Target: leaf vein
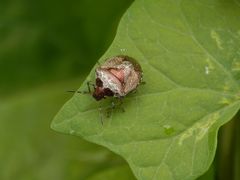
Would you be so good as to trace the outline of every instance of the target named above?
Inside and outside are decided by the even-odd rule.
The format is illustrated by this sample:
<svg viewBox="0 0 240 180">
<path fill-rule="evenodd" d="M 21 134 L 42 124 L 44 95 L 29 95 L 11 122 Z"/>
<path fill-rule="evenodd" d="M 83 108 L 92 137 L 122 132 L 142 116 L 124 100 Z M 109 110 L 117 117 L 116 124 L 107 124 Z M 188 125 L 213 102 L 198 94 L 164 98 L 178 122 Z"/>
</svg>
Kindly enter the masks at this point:
<svg viewBox="0 0 240 180">
<path fill-rule="evenodd" d="M 195 34 L 186 18 L 184 14 L 182 9 L 181 4 L 180 4 L 179 4 L 181 15 L 183 20 L 188 27 L 188 28 L 192 35 L 191 37 L 192 39 L 199 47 L 200 48 L 210 57 L 211 57 L 212 61 L 214 61 L 219 67 L 220 68 L 222 69 L 229 78 L 229 79 L 233 81 L 236 86 L 239 87 L 238 83 L 235 80 L 232 75 L 232 74 L 229 73 L 228 69 L 225 68 L 223 64 L 222 64 L 209 52 L 207 50 L 195 37 Z M 179 2 L 181 3 L 181 1 Z"/>
</svg>

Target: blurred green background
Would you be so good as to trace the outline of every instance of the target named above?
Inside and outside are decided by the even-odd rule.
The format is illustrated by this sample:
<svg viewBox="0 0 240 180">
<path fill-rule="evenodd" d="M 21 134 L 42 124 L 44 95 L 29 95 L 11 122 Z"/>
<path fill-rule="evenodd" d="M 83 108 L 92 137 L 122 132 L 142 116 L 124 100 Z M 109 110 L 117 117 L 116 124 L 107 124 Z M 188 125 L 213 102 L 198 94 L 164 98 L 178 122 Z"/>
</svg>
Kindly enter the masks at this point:
<svg viewBox="0 0 240 180">
<path fill-rule="evenodd" d="M 92 67 L 108 47 L 114 38 L 119 20 L 124 12 L 131 4 L 133 0 L 72 0 L 68 1 L 46 0 L 37 1 L 27 0 L 0 0 L 0 147 L 0 180 L 42 180 L 49 179 L 53 180 L 90 179 L 114 179 L 117 175 L 118 179 L 134 179 L 128 166 L 123 159 L 104 148 L 87 142 L 72 136 L 59 134 L 50 129 L 50 124 L 54 116 L 61 107 L 72 95 L 64 91 L 77 89 L 81 84 Z"/>
</svg>

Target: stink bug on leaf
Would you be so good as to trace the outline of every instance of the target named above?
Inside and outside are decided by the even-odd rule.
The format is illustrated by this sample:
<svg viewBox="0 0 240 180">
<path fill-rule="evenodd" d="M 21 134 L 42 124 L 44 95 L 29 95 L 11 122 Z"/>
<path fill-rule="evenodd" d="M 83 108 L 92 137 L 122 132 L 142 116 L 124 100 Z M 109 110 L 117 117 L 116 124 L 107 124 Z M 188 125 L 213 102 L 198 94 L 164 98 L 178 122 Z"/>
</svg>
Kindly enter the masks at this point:
<svg viewBox="0 0 240 180">
<path fill-rule="evenodd" d="M 128 56 L 126 56 L 120 55 L 106 60 L 103 64 L 96 68 L 96 83 L 94 87 L 93 97 L 98 101 L 108 96 L 112 96 L 120 98 L 124 97 L 131 92 L 135 90 L 142 81 L 142 71 L 141 67 L 137 62 L 137 61 L 132 58 Z"/>
<path fill-rule="evenodd" d="M 134 59 L 128 56 L 124 55 L 119 55 L 114 57 L 113 57 L 106 60 L 103 64 L 96 68 L 95 73 L 96 78 L 95 83 L 96 84 L 91 84 L 90 82 L 86 83 L 88 84 L 88 92 L 82 92 L 76 91 L 79 93 L 86 93 L 90 94 L 98 101 L 106 98 L 107 97 L 115 97 L 120 100 L 122 105 L 122 99 L 131 92 L 136 90 L 138 86 L 142 83 L 142 79 L 143 75 L 142 69 L 139 63 Z M 93 86 L 93 90 L 92 92 L 90 86 Z M 72 92 L 76 92 L 74 91 L 69 91 Z M 111 106 L 114 108 L 114 105 Z"/>
</svg>

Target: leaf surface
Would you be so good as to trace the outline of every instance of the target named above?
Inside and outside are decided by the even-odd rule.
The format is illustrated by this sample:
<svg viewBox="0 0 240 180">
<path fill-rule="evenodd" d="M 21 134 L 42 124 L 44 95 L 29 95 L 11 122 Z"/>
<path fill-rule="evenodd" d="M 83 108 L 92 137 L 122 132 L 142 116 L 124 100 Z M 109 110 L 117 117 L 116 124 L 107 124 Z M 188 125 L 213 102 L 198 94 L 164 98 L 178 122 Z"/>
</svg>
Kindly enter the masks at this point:
<svg viewBox="0 0 240 180">
<path fill-rule="evenodd" d="M 136 0 L 121 19 L 115 39 L 110 47 L 100 60 L 101 63 L 107 58 L 121 54 L 125 54 L 137 59 L 143 68 L 145 85 L 139 87 L 136 94 L 132 94 L 125 98 L 124 102 L 125 114 L 118 109 L 112 111 L 110 118 L 104 118 L 104 125 L 100 124 L 99 104 L 91 96 L 77 94 L 65 104 L 53 121 L 52 128 L 60 132 L 72 134 L 82 137 L 87 140 L 104 146 L 125 158 L 138 179 L 182 179 L 195 179 L 208 169 L 214 157 L 217 141 L 217 134 L 219 127 L 231 119 L 239 109 L 240 43 L 240 1 L 200 0 Z M 79 90 L 86 90 L 86 81 L 94 81 L 94 68 Z M 107 107 L 110 101 L 100 102 L 100 107 Z"/>
</svg>

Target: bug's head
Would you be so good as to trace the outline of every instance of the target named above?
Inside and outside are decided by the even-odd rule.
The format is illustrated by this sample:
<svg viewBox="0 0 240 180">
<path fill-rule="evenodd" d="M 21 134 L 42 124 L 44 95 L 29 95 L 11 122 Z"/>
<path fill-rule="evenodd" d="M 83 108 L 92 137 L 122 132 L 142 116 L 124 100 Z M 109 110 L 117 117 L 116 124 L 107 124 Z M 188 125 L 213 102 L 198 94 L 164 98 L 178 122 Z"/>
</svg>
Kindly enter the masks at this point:
<svg viewBox="0 0 240 180">
<path fill-rule="evenodd" d="M 104 96 L 104 90 L 102 81 L 98 78 L 96 78 L 96 84 L 94 88 L 94 92 L 93 92 L 92 96 L 98 101 L 104 98 L 105 94 Z"/>
<path fill-rule="evenodd" d="M 92 95 L 97 101 L 98 101 L 104 98 L 105 94 L 104 93 L 104 89 L 100 87 L 96 87 Z"/>
<path fill-rule="evenodd" d="M 92 95 L 97 101 L 98 101 L 106 97 L 107 96 L 112 96 L 115 94 L 108 88 L 96 87 Z"/>
</svg>

